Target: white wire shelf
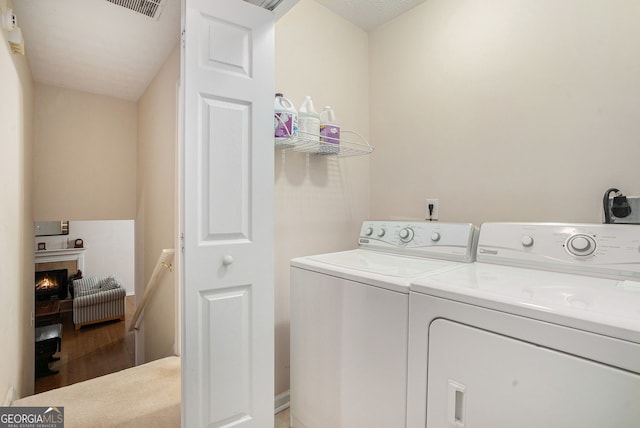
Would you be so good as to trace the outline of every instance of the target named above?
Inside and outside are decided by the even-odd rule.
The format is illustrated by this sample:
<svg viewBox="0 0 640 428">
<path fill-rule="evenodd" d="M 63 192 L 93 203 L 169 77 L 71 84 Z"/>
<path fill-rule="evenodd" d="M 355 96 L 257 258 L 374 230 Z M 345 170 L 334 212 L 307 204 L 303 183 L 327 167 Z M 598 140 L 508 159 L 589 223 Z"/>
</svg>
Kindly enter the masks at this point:
<svg viewBox="0 0 640 428">
<path fill-rule="evenodd" d="M 321 136 L 298 131 L 296 136 L 282 140 L 275 140 L 275 147 L 282 150 L 289 150 L 308 153 L 316 155 L 327 156 L 346 157 L 368 155 L 373 152 L 374 148 L 359 134 L 353 131 L 341 130 L 339 143 L 321 141 Z"/>
</svg>

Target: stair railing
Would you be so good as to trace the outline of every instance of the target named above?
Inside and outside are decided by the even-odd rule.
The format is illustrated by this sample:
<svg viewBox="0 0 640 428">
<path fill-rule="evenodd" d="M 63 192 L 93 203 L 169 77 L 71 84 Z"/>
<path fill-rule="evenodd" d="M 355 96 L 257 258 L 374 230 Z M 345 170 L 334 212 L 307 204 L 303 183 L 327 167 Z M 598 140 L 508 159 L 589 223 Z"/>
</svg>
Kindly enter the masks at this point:
<svg viewBox="0 0 640 428">
<path fill-rule="evenodd" d="M 170 263 L 174 256 L 174 249 L 163 249 L 145 289 L 143 296 L 135 311 L 133 318 L 128 330 L 130 332 L 139 329 L 139 325 L 143 317 L 144 310 L 151 296 L 159 283 L 159 278 L 164 269 L 169 271 L 173 271 L 173 265 Z"/>
</svg>

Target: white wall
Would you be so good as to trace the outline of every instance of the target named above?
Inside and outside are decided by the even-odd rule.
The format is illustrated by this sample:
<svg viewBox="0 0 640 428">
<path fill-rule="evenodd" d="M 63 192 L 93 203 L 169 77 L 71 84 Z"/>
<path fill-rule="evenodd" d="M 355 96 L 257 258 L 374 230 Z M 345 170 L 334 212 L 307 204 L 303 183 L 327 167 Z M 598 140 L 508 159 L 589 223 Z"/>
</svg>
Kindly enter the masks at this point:
<svg viewBox="0 0 640 428">
<path fill-rule="evenodd" d="M 106 221 L 70 221 L 70 236 L 73 241 L 78 238 L 83 239 L 85 250 L 84 256 L 85 276 L 92 276 L 103 277 L 111 275 L 115 275 L 121 280 L 129 295 L 135 294 L 135 279 L 134 272 L 135 268 L 134 247 L 134 220 L 117 220 Z"/>
<path fill-rule="evenodd" d="M 640 48 L 640 2 L 589 0 L 540 1 L 536 0 L 512 1 L 430 0 L 371 33 L 371 134 L 376 150 L 371 157 L 371 213 L 374 218 L 406 217 L 423 218 L 426 197 L 439 198 L 441 221 L 544 221 L 601 222 L 601 195 L 612 185 L 631 195 L 640 195 Z"/>
<path fill-rule="evenodd" d="M 35 149 L 35 214 L 37 220 L 115 220 L 135 218 L 136 199 L 136 161 L 137 119 L 136 102 L 40 84 L 36 84 Z"/>
<path fill-rule="evenodd" d="M 83 276 L 88 277 L 92 276 L 101 277 L 115 275 L 121 280 L 129 295 L 135 294 L 135 286 L 134 229 L 134 220 L 106 220 L 102 221 L 69 221 L 69 235 L 43 236 L 35 237 L 35 249 L 38 243 L 43 242 L 48 250 L 73 247 L 75 240 L 79 238 L 83 240 L 84 248 L 84 265 Z M 75 273 L 70 271 L 69 275 Z"/>
<path fill-rule="evenodd" d="M 171 53 L 138 102 L 138 158 L 136 234 L 137 271 L 138 284 L 137 295 L 142 299 L 143 291 L 152 273 L 163 248 L 174 248 L 177 237 L 175 209 L 177 202 L 175 190 L 177 172 L 175 168 L 177 112 L 176 87 L 180 74 L 180 50 L 177 45 Z M 176 274 L 163 270 L 159 285 L 145 310 L 144 322 L 140 334 L 138 334 L 137 355 L 147 361 L 175 354 L 176 290 Z"/>
<path fill-rule="evenodd" d="M 340 159 L 289 152 L 276 151 L 275 156 L 275 355 L 275 394 L 281 394 L 289 389 L 289 259 L 299 256 L 355 248 L 361 222 L 368 217 L 369 195 L 369 158 L 365 156 Z M 306 95 L 311 95 L 317 110 L 328 104 L 333 107 L 343 128 L 356 131 L 369 138 L 369 75 L 367 34 L 312 0 L 302 0 L 276 23 L 276 92 L 282 92 L 299 107 Z"/>
<path fill-rule="evenodd" d="M 0 170 L 1 194 L 0 221 L 0 292 L 0 336 L 3 348 L 2 359 L 0 366 L 0 406 L 4 403 L 8 389 L 13 388 L 19 397 L 33 393 L 34 369 L 34 331 L 30 316 L 34 308 L 34 260 L 32 248 L 33 238 L 33 133 L 32 128 L 34 111 L 33 98 L 33 83 L 27 57 L 14 55 L 9 50 L 6 30 L 0 29 L 0 152 L 2 156 L 2 166 Z M 12 7 L 12 1 L 0 0 L 0 12 L 4 12 L 7 7 Z"/>
</svg>

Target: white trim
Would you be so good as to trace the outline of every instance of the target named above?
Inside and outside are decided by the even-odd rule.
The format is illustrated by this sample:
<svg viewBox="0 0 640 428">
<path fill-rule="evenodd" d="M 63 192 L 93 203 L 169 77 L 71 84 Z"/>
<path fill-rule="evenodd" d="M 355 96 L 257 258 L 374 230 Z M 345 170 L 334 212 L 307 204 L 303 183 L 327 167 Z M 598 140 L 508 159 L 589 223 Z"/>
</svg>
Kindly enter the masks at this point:
<svg viewBox="0 0 640 428">
<path fill-rule="evenodd" d="M 135 365 L 138 366 L 146 363 L 145 358 L 145 340 L 144 342 L 145 336 L 145 327 L 144 322 L 138 330 L 134 330 L 135 350 Z"/>
<path fill-rule="evenodd" d="M 290 391 L 288 390 L 284 392 L 275 396 L 275 414 L 276 414 L 290 407 Z"/>
<path fill-rule="evenodd" d="M 182 219 L 183 215 L 182 208 L 182 173 L 183 151 L 182 137 L 183 133 L 182 127 L 183 101 L 180 77 L 176 83 L 176 107 L 175 164 L 174 191 L 175 189 L 174 212 L 174 229 L 177 233 L 174 237 L 174 246 L 175 250 L 174 259 L 174 270 L 173 274 L 174 284 L 174 303 L 175 319 L 174 342 L 174 354 L 180 356 L 182 349 L 182 343 L 181 339 L 182 329 L 182 277 L 181 270 L 182 260 L 183 236 Z"/>
<path fill-rule="evenodd" d="M 3 406 L 8 407 L 6 406 L 10 406 L 12 402 L 18 398 L 15 388 L 12 386 L 10 386 L 7 391 L 7 392 Z"/>
<path fill-rule="evenodd" d="M 35 263 L 61 262 L 62 261 L 77 261 L 77 269 L 84 271 L 84 249 L 70 248 L 72 249 L 65 249 L 43 250 L 35 252 Z"/>
</svg>

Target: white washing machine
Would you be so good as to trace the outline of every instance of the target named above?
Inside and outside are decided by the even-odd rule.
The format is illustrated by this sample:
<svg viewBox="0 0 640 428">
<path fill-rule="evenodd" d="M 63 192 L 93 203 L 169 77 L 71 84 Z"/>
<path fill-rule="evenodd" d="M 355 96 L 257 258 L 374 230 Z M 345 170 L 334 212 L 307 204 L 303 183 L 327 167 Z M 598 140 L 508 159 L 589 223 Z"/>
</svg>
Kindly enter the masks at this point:
<svg viewBox="0 0 640 428">
<path fill-rule="evenodd" d="M 457 270 L 420 279 L 411 286 L 407 421 L 407 428 L 478 427 L 497 428 L 640 427 L 640 266 L 640 227 L 619 225 L 490 223 L 481 225 L 477 262 Z"/>
<path fill-rule="evenodd" d="M 359 239 L 359 249 L 299 258 L 291 260 L 291 423 L 294 428 L 405 428 L 409 288 L 410 282 L 420 276 L 455 269 L 473 260 L 478 231 L 474 225 L 429 222 L 365 221 L 362 226 Z"/>
</svg>

